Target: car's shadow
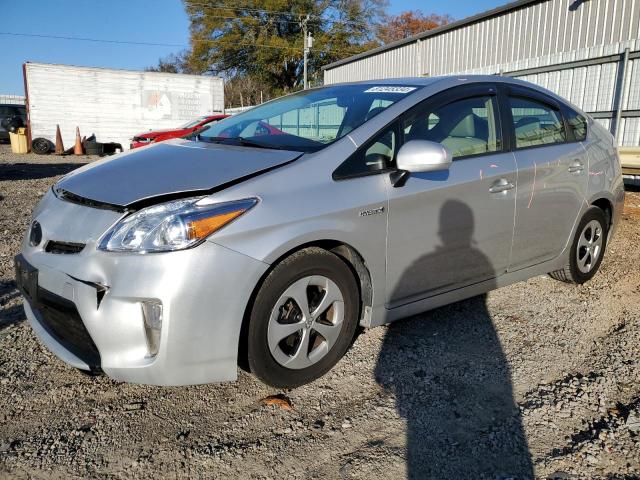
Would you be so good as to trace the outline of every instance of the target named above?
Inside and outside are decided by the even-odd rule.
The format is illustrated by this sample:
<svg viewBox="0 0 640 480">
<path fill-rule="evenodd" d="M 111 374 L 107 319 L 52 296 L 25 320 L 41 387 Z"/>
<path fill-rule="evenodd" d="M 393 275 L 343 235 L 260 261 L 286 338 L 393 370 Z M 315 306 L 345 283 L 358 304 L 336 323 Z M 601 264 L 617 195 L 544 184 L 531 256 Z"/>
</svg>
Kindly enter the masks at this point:
<svg viewBox="0 0 640 480">
<path fill-rule="evenodd" d="M 61 163 L 57 164 L 53 163 L 15 163 L 11 164 L 3 164 L 0 168 L 0 181 L 29 180 L 47 178 L 66 174 L 86 164 L 83 163 Z"/>
</svg>

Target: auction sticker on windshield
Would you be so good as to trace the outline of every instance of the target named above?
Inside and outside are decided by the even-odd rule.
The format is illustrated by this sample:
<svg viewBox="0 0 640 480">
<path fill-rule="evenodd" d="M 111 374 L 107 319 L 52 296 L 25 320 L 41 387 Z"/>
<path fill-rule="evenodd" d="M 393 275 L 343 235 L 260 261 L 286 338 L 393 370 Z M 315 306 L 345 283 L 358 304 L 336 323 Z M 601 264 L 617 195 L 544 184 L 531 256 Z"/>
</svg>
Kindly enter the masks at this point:
<svg viewBox="0 0 640 480">
<path fill-rule="evenodd" d="M 396 93 L 405 94 L 410 92 L 416 90 L 416 87 L 396 86 L 379 86 L 375 87 L 372 87 L 364 91 L 364 93 Z"/>
</svg>

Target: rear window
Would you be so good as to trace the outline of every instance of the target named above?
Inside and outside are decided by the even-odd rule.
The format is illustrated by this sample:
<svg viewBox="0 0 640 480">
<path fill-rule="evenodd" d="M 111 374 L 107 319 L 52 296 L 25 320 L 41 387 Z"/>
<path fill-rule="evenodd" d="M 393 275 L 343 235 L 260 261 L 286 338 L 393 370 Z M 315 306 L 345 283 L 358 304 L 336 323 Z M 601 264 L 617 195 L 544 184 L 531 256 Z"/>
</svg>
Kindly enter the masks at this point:
<svg viewBox="0 0 640 480">
<path fill-rule="evenodd" d="M 568 109 L 566 113 L 567 122 L 574 135 L 576 141 L 582 141 L 586 139 L 587 129 L 587 119 L 582 115 L 574 111 L 575 110 Z"/>
</svg>

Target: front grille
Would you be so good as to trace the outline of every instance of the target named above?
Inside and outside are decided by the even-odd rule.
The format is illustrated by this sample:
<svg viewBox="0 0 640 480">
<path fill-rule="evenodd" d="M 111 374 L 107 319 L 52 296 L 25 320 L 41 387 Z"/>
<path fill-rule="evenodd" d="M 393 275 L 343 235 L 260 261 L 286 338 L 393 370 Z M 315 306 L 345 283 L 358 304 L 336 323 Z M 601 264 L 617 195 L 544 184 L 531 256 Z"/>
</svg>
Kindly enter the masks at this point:
<svg viewBox="0 0 640 480">
<path fill-rule="evenodd" d="M 51 240 L 46 243 L 45 250 L 47 253 L 60 254 L 75 254 L 81 252 L 85 246 L 85 244 L 68 242 L 54 241 Z"/>
<path fill-rule="evenodd" d="M 38 319 L 43 328 L 58 341 L 61 345 L 93 368 L 100 367 L 100 354 L 84 324 L 74 303 L 38 286 L 37 293 L 37 298 L 33 305 L 39 314 Z"/>
</svg>

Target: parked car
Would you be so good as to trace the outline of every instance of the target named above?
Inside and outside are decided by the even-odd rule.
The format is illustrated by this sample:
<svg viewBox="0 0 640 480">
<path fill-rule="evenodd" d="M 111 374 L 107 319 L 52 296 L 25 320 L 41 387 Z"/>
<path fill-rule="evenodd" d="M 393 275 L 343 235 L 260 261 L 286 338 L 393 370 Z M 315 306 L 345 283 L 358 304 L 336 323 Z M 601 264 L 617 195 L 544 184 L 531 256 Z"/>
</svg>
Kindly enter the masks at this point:
<svg viewBox="0 0 640 480">
<path fill-rule="evenodd" d="M 220 114 L 212 115 L 202 116 L 190 121 L 175 129 L 163 130 L 156 130 L 138 134 L 133 137 L 129 147 L 132 149 L 151 144 L 152 143 L 185 136 L 228 117 L 229 115 Z"/>
<path fill-rule="evenodd" d="M 350 347 L 358 326 L 373 327 L 541 274 L 572 283 L 584 283 L 596 274 L 622 211 L 624 193 L 620 165 L 613 137 L 589 116 L 552 93 L 528 83 L 504 77 L 472 76 L 394 79 L 320 87 L 279 98 L 212 126 L 197 138 L 173 140 L 84 166 L 59 180 L 38 204 L 16 260 L 16 276 L 29 322 L 44 344 L 67 363 L 83 370 L 100 369 L 116 380 L 149 384 L 178 385 L 235 380 L 239 364 L 273 387 L 294 387 L 314 380 L 334 366 Z M 262 124 L 274 125 L 279 135 L 257 132 Z"/>
<path fill-rule="evenodd" d="M 0 104 L 0 124 L 6 118 L 16 115 L 21 117 L 25 125 L 27 120 L 26 113 L 26 108 L 24 105 L 10 104 Z M 0 141 L 9 141 L 9 133 L 0 125 Z"/>
</svg>

